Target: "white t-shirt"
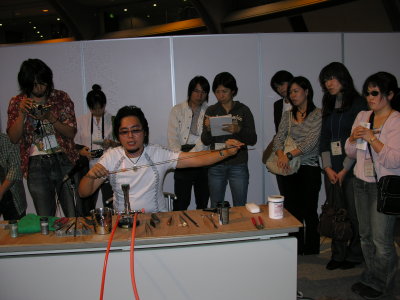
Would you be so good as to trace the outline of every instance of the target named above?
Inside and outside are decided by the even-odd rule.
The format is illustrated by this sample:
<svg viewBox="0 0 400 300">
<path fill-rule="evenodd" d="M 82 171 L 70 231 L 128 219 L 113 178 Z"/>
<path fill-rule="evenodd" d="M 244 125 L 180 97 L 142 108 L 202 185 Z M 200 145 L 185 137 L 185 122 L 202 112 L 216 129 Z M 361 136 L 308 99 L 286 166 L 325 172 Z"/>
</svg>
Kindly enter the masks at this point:
<svg viewBox="0 0 400 300">
<path fill-rule="evenodd" d="M 107 150 L 98 162 L 102 165 L 109 171 L 114 171 L 137 166 L 137 170 L 131 170 L 114 174 L 110 174 L 109 180 L 113 190 L 114 208 L 118 211 L 124 211 L 124 197 L 121 184 L 130 184 L 129 197 L 131 210 L 139 210 L 144 209 L 146 213 L 153 212 L 166 211 L 167 209 L 163 193 L 163 183 L 166 172 L 171 169 L 175 169 L 180 152 L 175 152 L 158 145 L 146 145 L 140 158 L 133 158 L 129 159 L 126 155 L 122 147 L 118 147 Z"/>
</svg>

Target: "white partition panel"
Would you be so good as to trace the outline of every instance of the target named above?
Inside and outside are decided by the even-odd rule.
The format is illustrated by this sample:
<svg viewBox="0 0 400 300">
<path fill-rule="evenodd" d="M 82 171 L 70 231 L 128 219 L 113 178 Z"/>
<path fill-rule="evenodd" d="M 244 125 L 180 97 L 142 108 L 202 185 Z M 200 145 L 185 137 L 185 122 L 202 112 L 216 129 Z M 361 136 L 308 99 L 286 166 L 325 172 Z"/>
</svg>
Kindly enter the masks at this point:
<svg viewBox="0 0 400 300">
<path fill-rule="evenodd" d="M 169 38 L 147 38 L 143 39 L 111 40 L 84 42 L 85 75 L 85 87 L 88 92 L 94 83 L 100 84 L 108 99 L 107 110 L 114 115 L 123 105 L 135 105 L 142 109 L 149 123 L 150 131 L 149 139 L 151 143 L 166 145 L 166 125 L 168 121 L 168 112 L 172 105 L 171 72 L 169 44 Z"/>
<path fill-rule="evenodd" d="M 197 75 L 203 75 L 209 80 L 211 88 L 214 77 L 219 73 L 226 71 L 231 73 L 235 77 L 238 87 L 238 93 L 234 100 L 242 102 L 248 106 L 252 112 L 255 120 L 259 140 L 262 134 L 260 124 L 260 111 L 259 106 L 260 100 L 259 83 L 259 50 L 258 35 L 253 34 L 251 35 L 225 35 L 199 36 L 194 39 L 191 37 L 174 37 L 173 41 L 174 61 L 174 68 L 176 91 L 176 98 L 178 103 L 184 101 L 187 96 L 187 87 L 190 79 Z M 262 167 L 260 163 L 260 151 L 254 150 L 249 151 L 249 160 L 250 180 L 248 194 L 248 202 L 261 203 L 263 198 L 262 191 L 262 177 L 260 176 Z M 209 105 L 217 103 L 215 96 L 211 90 L 209 98 Z M 228 186 L 225 198 L 231 202 L 231 194 Z M 259 142 L 254 146 L 249 146 L 249 148 L 258 148 Z"/>
<path fill-rule="evenodd" d="M 361 93 L 362 86 L 367 77 L 379 71 L 384 71 L 392 73 L 400 81 L 400 33 L 344 33 L 344 51 L 345 63 L 352 75 L 356 86 Z"/>
</svg>

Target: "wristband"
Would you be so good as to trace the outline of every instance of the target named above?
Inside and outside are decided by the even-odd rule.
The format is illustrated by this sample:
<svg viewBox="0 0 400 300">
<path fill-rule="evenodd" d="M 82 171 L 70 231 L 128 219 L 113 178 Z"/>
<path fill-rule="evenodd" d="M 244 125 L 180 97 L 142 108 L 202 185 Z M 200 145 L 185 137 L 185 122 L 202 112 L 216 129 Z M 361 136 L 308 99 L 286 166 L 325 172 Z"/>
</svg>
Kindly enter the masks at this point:
<svg viewBox="0 0 400 300">
<path fill-rule="evenodd" d="M 224 157 L 224 155 L 223 150 L 220 150 L 219 153 L 220 156 L 223 157 Z"/>
<path fill-rule="evenodd" d="M 373 138 L 369 139 L 369 143 L 371 144 L 377 140 L 378 139 L 374 136 Z"/>
</svg>

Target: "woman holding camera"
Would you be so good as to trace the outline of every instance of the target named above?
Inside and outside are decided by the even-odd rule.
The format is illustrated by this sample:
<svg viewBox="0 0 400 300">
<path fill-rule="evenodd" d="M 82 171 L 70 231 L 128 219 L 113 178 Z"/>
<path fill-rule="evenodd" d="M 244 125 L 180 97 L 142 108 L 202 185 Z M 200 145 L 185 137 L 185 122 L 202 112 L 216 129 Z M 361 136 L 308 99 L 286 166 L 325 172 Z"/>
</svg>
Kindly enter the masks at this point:
<svg viewBox="0 0 400 300">
<path fill-rule="evenodd" d="M 19 144 L 20 149 L 21 165 L 24 177 L 27 177 L 28 188 L 34 203 L 37 214 L 43 216 L 54 216 L 56 212 L 56 195 L 66 217 L 75 217 L 75 209 L 72 192 L 64 178 L 78 158 L 78 154 L 74 146 L 74 139 L 76 132 L 76 121 L 73 102 L 67 93 L 54 88 L 53 77 L 53 72 L 44 62 L 38 59 L 28 59 L 23 62 L 18 73 L 18 81 L 21 93 L 9 100 L 7 133 L 12 143 Z"/>
<path fill-rule="evenodd" d="M 86 101 L 90 112 L 77 118 L 78 131 L 76 136 L 75 141 L 79 150 L 80 158 L 80 163 L 82 167 L 82 171 L 80 172 L 82 176 L 87 173 L 88 169 L 95 165 L 100 157 L 102 156 L 104 150 L 117 144 L 113 141 L 112 130 L 112 116 L 105 110 L 107 101 L 104 93 L 98 84 L 94 84 L 91 91 L 87 94 Z M 84 199 L 82 199 L 81 205 L 78 205 L 78 210 L 81 210 L 82 215 L 89 215 L 90 210 L 95 208 L 98 196 L 98 190 L 92 196 Z M 103 204 L 104 206 L 112 207 L 112 203 L 107 202 L 113 195 L 112 189 L 108 181 L 107 181 L 102 184 L 100 188 L 102 192 Z"/>
</svg>

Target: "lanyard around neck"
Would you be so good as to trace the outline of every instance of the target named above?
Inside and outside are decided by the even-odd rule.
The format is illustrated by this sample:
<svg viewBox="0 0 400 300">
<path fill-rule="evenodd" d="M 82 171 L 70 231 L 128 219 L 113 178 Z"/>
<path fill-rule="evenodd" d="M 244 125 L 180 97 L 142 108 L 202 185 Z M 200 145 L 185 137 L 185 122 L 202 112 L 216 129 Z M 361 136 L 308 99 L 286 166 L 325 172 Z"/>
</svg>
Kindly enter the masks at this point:
<svg viewBox="0 0 400 300">
<path fill-rule="evenodd" d="M 92 151 L 92 143 L 93 127 L 93 123 L 94 121 L 93 114 L 91 114 L 91 123 L 90 140 L 91 147 L 90 148 Z M 104 113 L 101 118 L 102 122 L 102 140 L 104 140 Z"/>
</svg>

